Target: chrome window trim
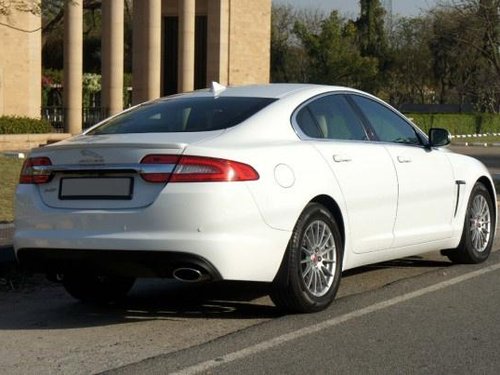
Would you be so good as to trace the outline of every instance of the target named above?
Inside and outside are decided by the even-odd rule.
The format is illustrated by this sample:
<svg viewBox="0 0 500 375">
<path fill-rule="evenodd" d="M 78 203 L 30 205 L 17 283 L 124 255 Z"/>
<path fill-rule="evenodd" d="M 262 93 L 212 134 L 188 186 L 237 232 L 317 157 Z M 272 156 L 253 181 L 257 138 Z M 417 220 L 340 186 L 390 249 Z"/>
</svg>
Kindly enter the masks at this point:
<svg viewBox="0 0 500 375">
<path fill-rule="evenodd" d="M 347 92 L 346 95 L 355 96 L 359 96 L 369 100 L 371 100 L 379 104 L 396 115 L 400 118 L 412 128 L 421 139 L 422 143 L 420 144 L 415 144 L 401 143 L 391 142 L 376 140 L 371 140 L 379 144 L 396 145 L 416 147 L 427 148 L 429 143 L 428 136 L 417 126 L 412 122 L 403 114 L 393 107 L 378 98 L 370 96 L 357 92 Z M 369 118 L 366 118 L 367 121 L 371 123 Z M 366 117 L 363 112 L 362 114 L 365 118 Z M 363 109 L 359 108 L 361 111 Z M 356 103 L 353 104 L 357 105 Z"/>
</svg>

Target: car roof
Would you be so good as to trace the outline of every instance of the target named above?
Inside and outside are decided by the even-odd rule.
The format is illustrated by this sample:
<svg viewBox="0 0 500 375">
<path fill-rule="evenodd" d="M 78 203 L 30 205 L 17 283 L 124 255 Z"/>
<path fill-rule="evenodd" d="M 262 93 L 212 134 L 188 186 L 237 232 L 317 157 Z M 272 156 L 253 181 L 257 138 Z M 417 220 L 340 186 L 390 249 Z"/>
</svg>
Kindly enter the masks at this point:
<svg viewBox="0 0 500 375">
<path fill-rule="evenodd" d="M 280 84 L 266 84 L 256 85 L 234 86 L 229 86 L 218 91 L 215 95 L 219 97 L 256 97 L 280 99 L 289 96 L 300 93 L 311 92 L 344 91 L 358 92 L 356 90 L 339 86 L 333 86 L 309 84 L 278 83 Z M 198 97 L 213 96 L 214 92 L 209 89 L 203 89 L 185 94 L 180 94 L 183 96 Z"/>
</svg>

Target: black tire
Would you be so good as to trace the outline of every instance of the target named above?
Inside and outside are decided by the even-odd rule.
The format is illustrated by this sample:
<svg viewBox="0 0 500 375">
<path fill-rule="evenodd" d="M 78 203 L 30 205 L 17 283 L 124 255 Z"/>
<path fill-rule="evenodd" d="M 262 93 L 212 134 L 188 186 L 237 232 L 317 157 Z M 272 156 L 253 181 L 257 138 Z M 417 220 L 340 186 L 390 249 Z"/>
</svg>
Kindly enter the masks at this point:
<svg viewBox="0 0 500 375">
<path fill-rule="evenodd" d="M 316 312 L 324 309 L 330 305 L 334 299 L 339 286 L 341 277 L 343 252 L 341 236 L 335 218 L 323 205 L 316 203 L 310 203 L 306 207 L 296 223 L 283 260 L 277 275 L 271 286 L 270 298 L 279 309 L 289 312 L 304 313 Z M 315 225 L 319 229 L 316 238 L 320 238 L 319 247 L 325 240 L 325 245 L 321 249 L 315 245 L 313 247 L 309 235 L 314 236 Z M 320 229 L 323 228 L 323 237 L 327 232 L 331 233 L 331 240 L 320 236 Z M 307 272 L 310 266 L 310 273 Z M 330 238 L 329 234 L 325 237 Z"/>
<path fill-rule="evenodd" d="M 469 200 L 466 213 L 461 240 L 457 248 L 443 251 L 443 254 L 447 256 L 452 262 L 462 264 L 476 264 L 484 262 L 489 256 L 492 248 L 494 235 L 495 211 L 491 197 L 487 189 L 482 183 L 478 182 L 473 188 Z M 483 215 L 489 216 L 489 224 L 484 220 L 479 219 L 481 215 L 477 215 L 478 208 L 478 204 L 483 205 L 485 210 Z"/>
<path fill-rule="evenodd" d="M 65 274 L 62 283 L 67 292 L 73 297 L 84 303 L 104 305 L 113 303 L 124 299 L 136 280 L 130 277 L 103 276 L 99 276 L 92 274 L 75 274 Z"/>
</svg>

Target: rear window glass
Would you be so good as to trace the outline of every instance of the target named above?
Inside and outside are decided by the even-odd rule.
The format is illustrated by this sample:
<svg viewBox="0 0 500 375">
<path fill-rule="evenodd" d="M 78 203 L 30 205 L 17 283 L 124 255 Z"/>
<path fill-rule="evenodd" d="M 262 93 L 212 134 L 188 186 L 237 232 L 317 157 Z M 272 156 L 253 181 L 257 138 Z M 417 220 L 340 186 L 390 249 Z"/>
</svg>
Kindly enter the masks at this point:
<svg viewBox="0 0 500 375">
<path fill-rule="evenodd" d="M 277 99 L 267 98 L 241 97 L 204 97 L 188 98 L 176 97 L 178 98 L 165 99 L 145 104 L 128 112 L 122 114 L 104 123 L 87 134 L 93 135 L 108 134 L 147 133 L 182 132 L 199 132 L 225 129 L 237 125 Z"/>
</svg>

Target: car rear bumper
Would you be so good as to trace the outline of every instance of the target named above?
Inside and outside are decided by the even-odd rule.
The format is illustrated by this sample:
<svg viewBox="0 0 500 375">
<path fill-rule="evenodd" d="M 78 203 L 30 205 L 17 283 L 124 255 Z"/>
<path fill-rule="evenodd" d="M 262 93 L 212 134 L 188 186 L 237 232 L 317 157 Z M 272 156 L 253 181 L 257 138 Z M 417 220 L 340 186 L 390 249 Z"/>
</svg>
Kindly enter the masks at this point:
<svg viewBox="0 0 500 375">
<path fill-rule="evenodd" d="M 14 237 L 14 246 L 18 259 L 38 271 L 54 271 L 50 264 L 61 265 L 56 258 L 71 259 L 74 264 L 80 259 L 94 267 L 101 267 L 104 263 L 108 268 L 114 263 L 126 266 L 132 276 L 159 276 L 170 277 L 172 269 L 179 264 L 183 264 L 184 258 L 203 260 L 214 279 L 272 282 L 278 270 L 290 236 L 290 232 L 273 229 L 264 222 L 245 184 L 238 183 L 196 184 L 178 184 L 166 185 L 166 187 L 151 206 L 137 209 L 93 210 L 52 208 L 45 205 L 33 185 L 19 185 L 17 192 L 16 219 L 16 231 Z"/>
<path fill-rule="evenodd" d="M 17 258 L 22 267 L 33 272 L 41 272 L 49 274 L 64 274 L 70 272 L 81 272 L 85 270 L 90 270 L 98 274 L 108 275 L 142 277 L 160 277 L 173 278 L 175 270 L 184 269 L 194 269 L 200 271 L 200 279 L 214 281 L 221 280 L 222 276 L 212 264 L 202 257 L 185 253 L 161 251 L 141 251 L 74 249 L 60 249 L 24 248 L 17 251 Z"/>
</svg>

